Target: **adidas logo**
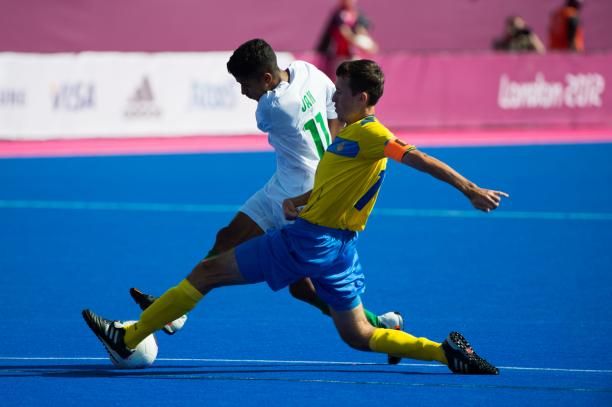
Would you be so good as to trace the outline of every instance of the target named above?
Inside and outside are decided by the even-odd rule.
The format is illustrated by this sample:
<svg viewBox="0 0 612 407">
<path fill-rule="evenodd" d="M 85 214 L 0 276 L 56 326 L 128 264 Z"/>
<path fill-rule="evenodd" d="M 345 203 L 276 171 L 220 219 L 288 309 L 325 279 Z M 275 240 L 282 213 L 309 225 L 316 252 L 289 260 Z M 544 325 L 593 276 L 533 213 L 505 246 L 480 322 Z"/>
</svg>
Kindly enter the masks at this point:
<svg viewBox="0 0 612 407">
<path fill-rule="evenodd" d="M 127 106 L 124 112 L 124 116 L 130 118 L 152 118 L 159 117 L 162 112 L 155 102 L 155 100 L 150 82 L 147 76 L 145 76 L 140 84 L 129 99 Z"/>
</svg>

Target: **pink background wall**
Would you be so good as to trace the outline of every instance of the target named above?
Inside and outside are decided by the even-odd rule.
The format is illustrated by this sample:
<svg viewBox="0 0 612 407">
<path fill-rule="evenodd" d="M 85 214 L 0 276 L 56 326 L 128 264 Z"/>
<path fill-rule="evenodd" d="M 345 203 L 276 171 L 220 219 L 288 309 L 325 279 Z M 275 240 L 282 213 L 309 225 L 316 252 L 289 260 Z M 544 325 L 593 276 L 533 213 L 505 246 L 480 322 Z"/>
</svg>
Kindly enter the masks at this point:
<svg viewBox="0 0 612 407">
<path fill-rule="evenodd" d="M 385 93 L 378 108 L 382 120 L 394 128 L 415 127 L 560 126 L 612 126 L 612 52 L 596 55 L 501 55 L 497 54 L 449 55 L 397 55 L 379 58 L 379 62 L 386 74 Z M 502 76 L 520 86 L 533 86 L 536 90 L 524 92 L 519 97 L 515 90 L 500 86 Z M 500 104 L 500 91 L 506 104 L 519 101 L 515 108 L 503 108 Z M 543 80 L 537 81 L 538 76 Z"/>
<path fill-rule="evenodd" d="M 487 52 L 492 39 L 501 33 L 504 18 L 511 14 L 522 14 L 544 41 L 549 13 L 564 0 L 362 0 L 358 3 L 374 23 L 373 34 L 380 43 L 382 51 L 375 59 L 381 63 L 387 75 L 386 93 L 379 108 L 381 118 L 391 127 L 515 126 L 552 125 L 558 126 L 612 125 L 612 0 L 586 0 L 583 16 L 588 54 L 509 55 Z M 332 8 L 337 4 L 337 0 L 312 0 L 305 2 L 288 2 L 284 0 L 245 0 L 223 1 L 191 0 L 0 0 L 0 51 L 44 52 L 113 51 L 191 51 L 230 50 L 248 38 L 265 37 L 277 51 L 291 51 L 308 58 Z M 604 83 L 599 106 L 572 107 L 563 105 L 548 108 L 534 107 L 504 109 L 499 106 L 500 79 L 504 75 L 517 83 L 534 82 L 540 73 L 548 82 L 567 84 L 567 75 L 587 75 L 598 74 Z M 451 55 L 442 50 L 456 51 Z"/>
<path fill-rule="evenodd" d="M 385 124 L 395 129 L 411 128 L 506 127 L 537 127 L 548 126 L 559 127 L 612 126 L 612 51 L 588 54 L 506 54 L 483 52 L 467 52 L 459 54 L 439 53 L 398 53 L 376 56 L 376 60 L 382 67 L 386 78 L 384 95 L 377 106 L 377 114 Z M 315 61 L 312 53 L 298 54 L 296 58 Z"/>
<path fill-rule="evenodd" d="M 312 0 L 300 2 L 289 2 L 285 0 L 241 0 L 225 1 L 191 0 L 0 0 L 0 51 L 49 52 L 92 50 L 145 51 L 189 51 L 230 50 L 248 38 L 265 37 L 277 50 L 292 51 L 303 51 L 312 49 L 331 10 L 338 1 L 332 0 Z M 362 0 L 358 3 L 374 24 L 373 33 L 380 43 L 382 52 L 426 50 L 484 50 L 490 47 L 491 39 L 500 34 L 504 18 L 511 14 L 522 14 L 546 43 L 546 23 L 551 10 L 564 1 L 558 0 Z M 612 49 L 612 0 L 586 0 L 583 15 L 588 49 Z"/>
</svg>

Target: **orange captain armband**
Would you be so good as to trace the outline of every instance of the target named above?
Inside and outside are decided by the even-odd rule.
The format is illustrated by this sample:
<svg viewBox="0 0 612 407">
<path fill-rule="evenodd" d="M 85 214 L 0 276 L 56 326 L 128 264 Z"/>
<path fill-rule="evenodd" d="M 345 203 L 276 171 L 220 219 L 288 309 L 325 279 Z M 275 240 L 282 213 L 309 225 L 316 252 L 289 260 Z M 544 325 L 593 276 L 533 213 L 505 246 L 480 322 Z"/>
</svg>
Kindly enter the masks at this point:
<svg viewBox="0 0 612 407">
<path fill-rule="evenodd" d="M 385 145 L 384 152 L 385 156 L 401 163 L 404 154 L 417 148 L 413 145 L 410 145 L 405 143 L 401 140 L 397 138 L 394 138 L 387 141 Z"/>
</svg>

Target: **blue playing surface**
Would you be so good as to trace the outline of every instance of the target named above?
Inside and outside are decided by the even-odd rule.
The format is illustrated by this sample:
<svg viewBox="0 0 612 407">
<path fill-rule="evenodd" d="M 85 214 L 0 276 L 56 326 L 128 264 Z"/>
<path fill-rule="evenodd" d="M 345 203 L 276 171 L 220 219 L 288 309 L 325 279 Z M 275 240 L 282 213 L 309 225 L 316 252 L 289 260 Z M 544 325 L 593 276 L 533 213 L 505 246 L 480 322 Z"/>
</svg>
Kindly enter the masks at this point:
<svg viewBox="0 0 612 407">
<path fill-rule="evenodd" d="M 596 145 L 431 149 L 425 151 L 445 161 L 482 186 L 508 191 L 511 195 L 494 214 L 477 213 L 460 193 L 426 175 L 391 162 L 375 211 L 358 245 L 369 288 L 363 298 L 365 306 L 377 314 L 396 309 L 404 314 L 407 332 L 440 341 L 452 330 L 462 331 L 479 353 L 501 368 L 500 377 L 454 376 L 443 366 L 404 359 L 400 366 L 388 366 L 384 355 L 354 351 L 340 340 L 330 319 L 311 307 L 292 299 L 286 290 L 274 294 L 264 285 L 224 288 L 211 292 L 191 314 L 185 330 L 172 337 L 157 333 L 160 351 L 156 364 L 147 370 L 125 371 L 113 369 L 103 349 L 81 318 L 81 310 L 88 307 L 110 319 L 137 319 L 139 312 L 127 293 L 132 285 L 157 294 L 178 283 L 210 248 L 217 230 L 227 224 L 241 203 L 265 182 L 274 170 L 274 155 L 266 153 L 0 160 L 0 312 L 4 328 L 0 340 L 0 406 L 216 405 L 270 406 L 391 405 L 471 406 L 476 405 L 612 405 L 612 354 L 609 347 L 612 334 L 612 144 Z"/>
</svg>

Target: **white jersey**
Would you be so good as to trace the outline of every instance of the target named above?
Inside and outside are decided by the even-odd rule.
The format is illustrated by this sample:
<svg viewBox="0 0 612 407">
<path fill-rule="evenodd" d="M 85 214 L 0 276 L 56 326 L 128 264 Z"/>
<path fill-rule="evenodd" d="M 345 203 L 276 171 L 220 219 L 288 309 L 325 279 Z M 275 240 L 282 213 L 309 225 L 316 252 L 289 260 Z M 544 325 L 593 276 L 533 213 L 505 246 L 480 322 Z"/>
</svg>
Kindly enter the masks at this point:
<svg viewBox="0 0 612 407">
<path fill-rule="evenodd" d="M 314 181 L 314 174 L 319 161 L 325 150 L 331 142 L 327 120 L 337 118 L 332 97 L 335 91 L 334 85 L 330 79 L 313 65 L 303 61 L 295 61 L 288 66 L 289 82 L 281 82 L 275 89 L 264 94 L 259 100 L 256 113 L 257 126 L 262 131 L 268 133 L 269 144 L 275 149 L 277 165 L 276 175 L 282 187 L 291 195 L 298 195 L 311 189 Z"/>
<path fill-rule="evenodd" d="M 313 65 L 303 61 L 295 61 L 288 66 L 289 82 L 281 82 L 275 89 L 264 94 L 259 100 L 256 112 L 257 127 L 268 134 L 268 141 L 275 151 L 277 164 L 276 172 L 263 188 L 254 194 L 240 209 L 252 219 L 265 231 L 282 226 L 288 222 L 283 217 L 282 204 L 283 199 L 303 194 L 313 188 L 314 176 L 319 160 L 331 142 L 331 137 L 328 126 L 328 119 L 336 119 L 337 116 L 332 98 L 336 88 L 327 76 Z"/>
</svg>

